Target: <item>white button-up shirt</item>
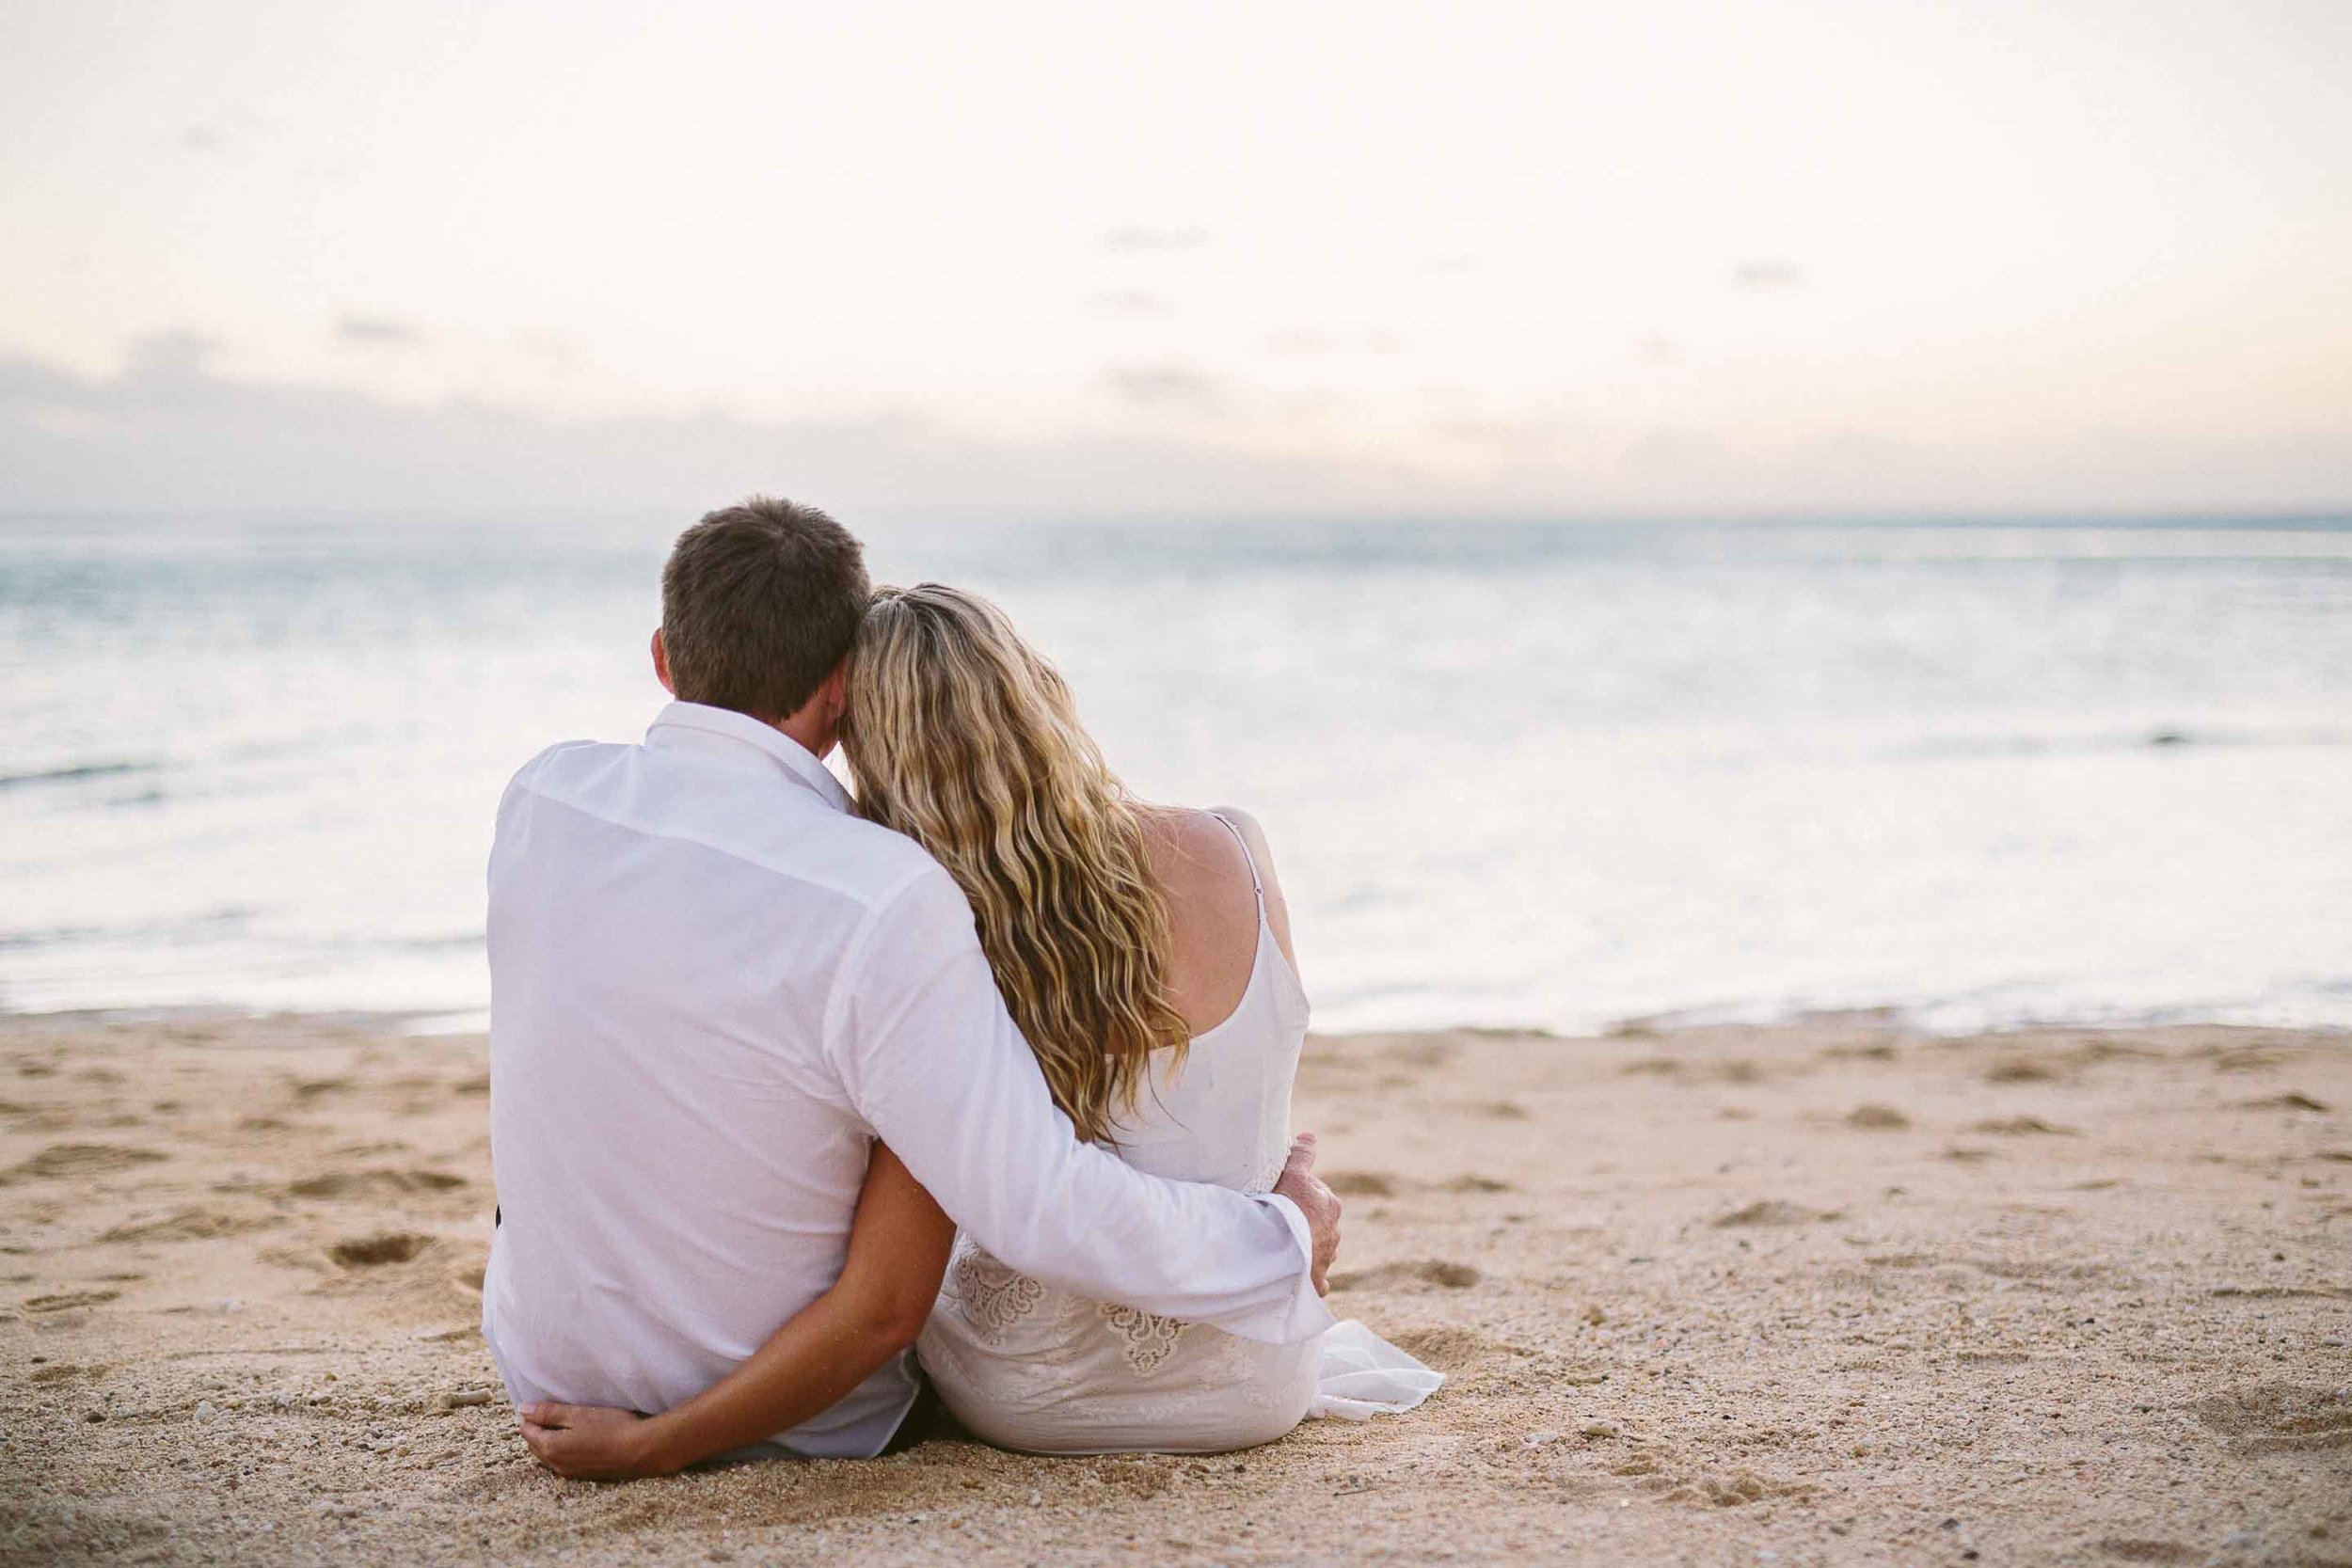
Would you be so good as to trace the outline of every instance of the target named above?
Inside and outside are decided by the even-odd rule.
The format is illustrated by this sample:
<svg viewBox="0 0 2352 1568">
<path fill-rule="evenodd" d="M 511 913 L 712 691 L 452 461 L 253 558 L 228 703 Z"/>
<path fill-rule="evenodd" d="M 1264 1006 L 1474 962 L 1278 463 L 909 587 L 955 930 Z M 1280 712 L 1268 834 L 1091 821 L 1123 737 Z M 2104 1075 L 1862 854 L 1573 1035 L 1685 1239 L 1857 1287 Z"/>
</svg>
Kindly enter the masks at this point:
<svg viewBox="0 0 2352 1568">
<path fill-rule="evenodd" d="M 483 1328 L 511 1395 L 660 1412 L 723 1376 L 838 1276 L 872 1138 L 885 1140 L 960 1226 L 996 1258 L 1051 1285 L 1274 1343 L 1308 1338 L 1332 1322 L 1308 1279 L 1309 1232 L 1288 1200 L 1151 1178 L 1075 1138 L 996 990 L 967 903 L 950 876 L 913 841 L 849 815 L 843 789 L 814 755 L 772 727 L 732 711 L 679 702 L 663 709 L 642 746 L 576 742 L 550 748 L 518 772 L 501 800 L 489 871 L 492 1150 L 502 1216 L 485 1281 Z M 774 1441 L 810 1456 L 870 1456 L 889 1441 L 914 1396 L 912 1355 L 898 1357 L 829 1411 Z"/>
</svg>

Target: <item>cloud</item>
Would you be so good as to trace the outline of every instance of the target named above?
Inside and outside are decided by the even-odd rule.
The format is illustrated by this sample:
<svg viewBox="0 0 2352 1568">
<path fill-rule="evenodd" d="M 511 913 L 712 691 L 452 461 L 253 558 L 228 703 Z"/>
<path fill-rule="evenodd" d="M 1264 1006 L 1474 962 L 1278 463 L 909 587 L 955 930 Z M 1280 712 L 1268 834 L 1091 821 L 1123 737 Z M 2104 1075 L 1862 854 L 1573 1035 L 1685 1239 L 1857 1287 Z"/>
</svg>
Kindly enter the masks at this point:
<svg viewBox="0 0 2352 1568">
<path fill-rule="evenodd" d="M 1121 400 L 1136 407 L 1156 412 L 1180 412 L 1199 415 L 1221 413 L 1228 404 L 1226 385 L 1217 378 L 1179 363 L 1112 366 L 1104 371 L 1103 380 Z"/>
<path fill-rule="evenodd" d="M 346 313 L 340 318 L 335 328 L 335 337 L 341 343 L 398 346 L 422 343 L 426 336 L 421 329 L 394 318 L 362 313 Z"/>
<path fill-rule="evenodd" d="M 1159 295 L 1141 290 L 1118 290 L 1100 293 L 1090 296 L 1088 303 L 1097 309 L 1119 314 L 1157 314 L 1165 312 L 1166 305 Z"/>
<path fill-rule="evenodd" d="M 220 150 L 225 144 L 226 137 L 217 128 L 207 125 L 195 125 L 184 130 L 178 139 L 180 146 L 186 150 L 199 152 L 211 152 Z"/>
<path fill-rule="evenodd" d="M 1773 260 L 1751 260 L 1738 262 L 1732 270 L 1732 281 L 1739 287 L 1750 289 L 1772 289 L 1794 287 L 1803 284 L 1804 275 L 1800 268 L 1788 262 Z"/>
<path fill-rule="evenodd" d="M 200 377 L 219 356 L 225 345 L 218 340 L 188 331 L 170 331 L 145 336 L 132 341 L 126 352 L 126 378 L 148 382 Z"/>
<path fill-rule="evenodd" d="M 1160 228 L 1130 226 L 1109 230 L 1103 237 L 1104 247 L 1116 251 L 1137 252 L 1174 252 L 1197 248 L 1207 244 L 1210 236 L 1206 229 L 1198 226 Z"/>
<path fill-rule="evenodd" d="M 1243 390 L 1185 364 L 1117 366 L 1105 378 L 1130 407 L 1217 414 L 1138 432 L 1080 427 L 1020 439 L 979 435 L 903 411 L 836 419 L 754 420 L 711 413 L 571 419 L 462 399 L 418 407 L 328 385 L 235 378 L 219 371 L 217 342 L 181 332 L 141 340 L 114 374 L 92 376 L 29 357 L 0 356 L 0 512 L 319 509 L 500 512 L 654 506 L 688 512 L 756 488 L 812 497 L 841 507 L 1030 515 L 1308 513 L 1341 515 L 1625 512 L 2091 512 L 2343 508 L 2352 498 L 2352 430 L 2315 429 L 2266 438 L 2183 438 L 2158 432 L 2064 431 L 1993 445 L 1915 438 L 1898 429 L 1835 431 L 1770 443 L 1724 430 L 1481 418 L 1473 397 L 1435 397 L 1429 427 L 1390 439 L 1346 417 L 1304 425 L 1243 399 Z"/>
<path fill-rule="evenodd" d="M 1130 435 L 1082 429 L 1025 439 L 976 436 L 904 411 L 838 419 L 755 420 L 713 413 L 560 419 L 524 408 L 461 400 L 418 407 L 332 386 L 231 378 L 211 369 L 216 343 L 175 333 L 142 341 L 115 375 L 88 376 L 31 358 L 0 356 L 0 513 L 42 510 L 495 509 L 654 506 L 694 509 L 757 488 L 810 496 L 846 506 L 1089 514 L 1211 510 L 1238 502 L 1268 509 L 1359 508 L 1410 480 L 1399 466 L 1310 453 L 1253 451 L 1222 429 Z M 1215 383 L 1181 373 L 1133 377 L 1143 393 L 1184 399 L 1210 395 Z"/>
</svg>

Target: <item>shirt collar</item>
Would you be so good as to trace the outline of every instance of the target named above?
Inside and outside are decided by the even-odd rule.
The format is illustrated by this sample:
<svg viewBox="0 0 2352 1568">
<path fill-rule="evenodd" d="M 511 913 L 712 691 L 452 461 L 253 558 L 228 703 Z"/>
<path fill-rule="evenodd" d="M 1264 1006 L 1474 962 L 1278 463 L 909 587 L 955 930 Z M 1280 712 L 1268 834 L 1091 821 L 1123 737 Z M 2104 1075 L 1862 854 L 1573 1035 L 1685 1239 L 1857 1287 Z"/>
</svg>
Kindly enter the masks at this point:
<svg viewBox="0 0 2352 1568">
<path fill-rule="evenodd" d="M 699 751 L 726 750 L 710 746 L 700 737 L 713 737 L 763 752 L 836 810 L 850 811 L 851 800 L 841 784 L 812 752 L 772 726 L 740 712 L 683 701 L 673 701 L 659 713 L 646 734 L 647 746 L 690 744 Z"/>
</svg>

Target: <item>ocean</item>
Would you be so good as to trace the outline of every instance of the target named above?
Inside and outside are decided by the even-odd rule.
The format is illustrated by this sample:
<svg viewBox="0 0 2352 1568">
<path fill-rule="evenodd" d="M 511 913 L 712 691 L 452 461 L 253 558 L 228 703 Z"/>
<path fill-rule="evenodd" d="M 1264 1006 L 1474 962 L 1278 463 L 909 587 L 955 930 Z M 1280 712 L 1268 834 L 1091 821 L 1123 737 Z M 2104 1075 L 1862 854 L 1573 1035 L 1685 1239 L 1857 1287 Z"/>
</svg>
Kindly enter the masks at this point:
<svg viewBox="0 0 2352 1568">
<path fill-rule="evenodd" d="M 1269 829 L 1321 1029 L 1526 1025 L 1581 1032 L 1637 1019 L 1765 1021 L 1827 1009 L 1890 1008 L 1929 1029 L 2025 1022 L 2207 1020 L 2352 1026 L 2352 520 L 2209 519 L 2151 523 L 1572 522 L 1021 524 L 855 517 L 880 581 L 947 580 L 991 593 L 1069 677 L 1115 768 L 1148 798 L 1249 808 Z M 662 552 L 686 516 L 574 519 L 11 517 L 0 536 L 0 1010 L 227 1008 L 403 1012 L 423 1028 L 469 1026 L 485 1005 L 482 870 L 497 796 L 514 768 L 557 738 L 638 736 L 662 700 L 645 657 Z"/>
</svg>

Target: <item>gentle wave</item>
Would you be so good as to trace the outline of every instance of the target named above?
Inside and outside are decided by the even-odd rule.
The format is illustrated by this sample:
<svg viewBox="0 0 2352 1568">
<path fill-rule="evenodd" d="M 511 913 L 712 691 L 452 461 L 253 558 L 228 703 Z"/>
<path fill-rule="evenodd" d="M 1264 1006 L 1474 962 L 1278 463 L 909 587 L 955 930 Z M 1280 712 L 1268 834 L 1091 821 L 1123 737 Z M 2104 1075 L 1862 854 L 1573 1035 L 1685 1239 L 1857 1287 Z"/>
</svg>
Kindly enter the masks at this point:
<svg viewBox="0 0 2352 1568">
<path fill-rule="evenodd" d="M 2203 518 L 2143 527 L 2079 519 L 2032 524 L 1474 522 L 973 527 L 903 519 L 867 530 L 877 578 L 955 580 L 993 594 L 1066 673 L 1115 767 L 1148 797 L 1248 805 L 1272 832 L 1321 1028 L 1555 1026 L 1717 1008 L 1772 1018 L 1818 1007 L 1890 1006 L 1925 1021 L 2175 1017 L 2352 1023 L 2352 530 L 2343 519 Z M 493 808 L 511 769 L 555 738 L 636 736 L 661 700 L 644 655 L 672 518 L 602 528 L 411 529 L 405 521 L 0 520 L 0 714 L 11 768 L 0 780 L 6 880 L 0 1008 L 176 1006 L 468 1013 L 485 1003 L 482 872 Z"/>
<path fill-rule="evenodd" d="M 0 773 L 0 790 L 37 785 L 68 784 L 159 772 L 161 765 L 147 762 L 106 761 L 76 764 L 14 773 Z"/>
</svg>

